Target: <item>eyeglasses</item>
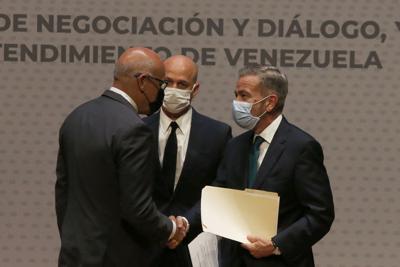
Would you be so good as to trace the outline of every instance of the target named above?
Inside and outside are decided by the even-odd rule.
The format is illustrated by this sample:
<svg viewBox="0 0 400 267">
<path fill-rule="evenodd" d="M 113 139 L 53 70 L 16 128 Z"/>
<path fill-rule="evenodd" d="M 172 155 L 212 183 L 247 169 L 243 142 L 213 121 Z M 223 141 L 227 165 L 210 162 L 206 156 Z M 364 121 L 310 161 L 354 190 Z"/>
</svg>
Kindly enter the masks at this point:
<svg viewBox="0 0 400 267">
<path fill-rule="evenodd" d="M 153 80 L 159 83 L 159 85 L 160 89 L 164 90 L 168 85 L 168 81 L 159 79 L 148 74 L 145 74 L 145 77 L 149 79 Z M 134 77 L 138 78 L 139 76 L 143 74 L 144 73 L 136 73 L 135 72 Z"/>
</svg>

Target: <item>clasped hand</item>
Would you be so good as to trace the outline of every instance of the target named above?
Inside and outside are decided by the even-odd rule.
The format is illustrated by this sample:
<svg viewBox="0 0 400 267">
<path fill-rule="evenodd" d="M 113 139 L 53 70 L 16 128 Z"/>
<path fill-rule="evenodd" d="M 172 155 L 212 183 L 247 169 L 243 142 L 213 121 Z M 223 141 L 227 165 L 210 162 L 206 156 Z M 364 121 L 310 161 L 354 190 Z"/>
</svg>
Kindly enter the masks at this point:
<svg viewBox="0 0 400 267">
<path fill-rule="evenodd" d="M 169 216 L 169 220 L 170 219 L 175 222 L 176 226 L 176 231 L 174 236 L 168 241 L 167 246 L 167 247 L 171 249 L 175 249 L 182 241 L 185 237 L 189 229 L 189 225 L 187 222 L 187 220 L 180 216 L 174 217 L 176 216 Z"/>
</svg>

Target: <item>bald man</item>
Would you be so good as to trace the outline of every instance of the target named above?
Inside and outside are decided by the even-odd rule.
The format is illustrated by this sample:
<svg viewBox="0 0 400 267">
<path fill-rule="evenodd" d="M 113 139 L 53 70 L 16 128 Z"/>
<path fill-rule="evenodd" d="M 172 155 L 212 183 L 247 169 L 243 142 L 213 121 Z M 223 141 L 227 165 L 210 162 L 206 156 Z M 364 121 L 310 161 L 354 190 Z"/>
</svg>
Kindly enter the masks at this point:
<svg viewBox="0 0 400 267">
<path fill-rule="evenodd" d="M 192 266 L 187 245 L 201 231 L 200 216 L 194 206 L 199 202 L 202 188 L 212 182 L 216 176 L 216 171 L 226 144 L 231 137 L 231 128 L 225 124 L 198 113 L 191 105 L 192 101 L 199 92 L 200 85 L 197 80 L 198 72 L 198 67 L 188 56 L 177 55 L 169 58 L 164 61 L 166 73 L 165 78 L 168 82 L 161 111 L 144 119 L 157 137 L 159 158 L 162 169 L 162 175 L 156 180 L 154 198 L 158 207 L 166 215 L 182 215 L 188 220 L 190 225 L 187 238 L 174 251 L 166 248 L 161 252 L 153 266 L 166 266 L 170 267 L 179 266 Z"/>
<path fill-rule="evenodd" d="M 165 75 L 163 64 L 157 54 L 147 48 L 132 48 L 124 52 L 118 60 L 115 66 L 113 86 L 99 97 L 76 108 L 65 120 L 60 130 L 57 169 L 57 178 L 55 192 L 57 221 L 61 239 L 61 248 L 59 258 L 59 266 L 72 267 L 100 267 L 149 266 L 151 250 L 173 238 L 177 243 L 184 237 L 185 229 L 181 219 L 175 222 L 158 212 L 151 195 L 153 181 L 155 177 L 158 163 L 154 137 L 149 128 L 143 123 L 138 114 L 150 114 L 159 108 L 162 103 L 163 91 L 167 84 L 163 79 Z"/>
</svg>

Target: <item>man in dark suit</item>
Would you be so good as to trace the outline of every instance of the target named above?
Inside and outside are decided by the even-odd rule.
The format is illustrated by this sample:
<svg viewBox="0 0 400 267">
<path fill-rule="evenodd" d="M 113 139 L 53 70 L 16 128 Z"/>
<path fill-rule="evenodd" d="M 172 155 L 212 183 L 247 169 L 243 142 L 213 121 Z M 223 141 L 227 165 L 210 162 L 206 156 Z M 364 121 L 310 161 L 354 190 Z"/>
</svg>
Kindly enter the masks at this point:
<svg viewBox="0 0 400 267">
<path fill-rule="evenodd" d="M 160 112 L 144 119 L 154 133 L 158 140 L 158 151 L 163 174 L 155 185 L 154 197 L 157 205 L 165 215 L 182 215 L 189 221 L 190 229 L 188 235 L 182 244 L 173 251 L 167 248 L 162 251 L 154 266 L 192 266 L 187 245 L 201 230 L 199 214 L 194 207 L 200 200 L 202 187 L 211 183 L 215 179 L 218 166 L 227 142 L 231 137 L 231 129 L 228 125 L 205 116 L 199 113 L 191 107 L 191 102 L 198 93 L 199 87 L 197 80 L 198 69 L 195 63 L 188 56 L 176 55 L 165 60 L 166 79 L 170 87 L 166 87 L 163 105 Z"/>
<path fill-rule="evenodd" d="M 243 68 L 240 72 L 235 92 L 236 98 L 233 102 L 233 110 L 234 118 L 238 125 L 249 130 L 233 139 L 229 142 L 220 167 L 215 185 L 236 189 L 251 188 L 261 190 L 277 192 L 280 197 L 280 203 L 278 223 L 278 234 L 269 240 L 264 237 L 256 236 L 248 236 L 249 243 L 243 244 L 227 239 L 222 239 L 219 248 L 220 265 L 232 267 L 240 266 L 297 267 L 310 267 L 314 266 L 312 246 L 324 236 L 329 230 L 334 218 L 334 209 L 331 190 L 326 170 L 323 163 L 323 153 L 320 144 L 311 136 L 302 130 L 291 124 L 282 116 L 282 112 L 288 90 L 288 84 L 286 76 L 275 67 L 255 65 Z"/>
<path fill-rule="evenodd" d="M 157 153 L 154 147 L 155 140 L 149 128 L 143 123 L 138 114 L 150 114 L 162 104 L 162 93 L 167 84 L 164 80 L 164 67 L 158 55 L 149 49 L 141 48 L 131 48 L 124 52 L 116 63 L 113 86 L 101 96 L 78 107 L 65 120 L 60 130 L 56 188 L 55 189 L 57 221 L 61 239 L 61 248 L 59 258 L 59 266 L 72 267 L 102 267 L 149 266 L 151 251 L 153 247 L 164 245 L 170 239 L 176 239 L 178 243 L 184 236 L 185 232 L 184 225 L 181 219 L 174 221 L 159 213 L 152 199 L 152 185 L 157 169 Z"/>
</svg>

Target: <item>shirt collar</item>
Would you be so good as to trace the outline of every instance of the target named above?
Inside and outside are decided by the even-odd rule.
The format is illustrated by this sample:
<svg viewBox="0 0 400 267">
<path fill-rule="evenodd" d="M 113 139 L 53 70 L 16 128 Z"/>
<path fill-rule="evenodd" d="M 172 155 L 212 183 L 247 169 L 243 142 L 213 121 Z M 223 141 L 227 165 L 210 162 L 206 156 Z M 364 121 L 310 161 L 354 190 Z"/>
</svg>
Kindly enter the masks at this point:
<svg viewBox="0 0 400 267">
<path fill-rule="evenodd" d="M 192 108 L 190 107 L 188 111 L 184 114 L 177 118 L 175 121 L 177 123 L 180 130 L 185 136 L 189 133 L 192 115 Z M 166 134 L 169 128 L 170 124 L 173 120 L 166 115 L 162 108 L 160 110 L 160 133 L 162 134 Z"/>
<path fill-rule="evenodd" d="M 282 118 L 282 114 L 281 114 L 269 125 L 259 134 L 258 135 L 262 137 L 268 144 L 270 144 L 281 122 L 283 117 Z"/>
<path fill-rule="evenodd" d="M 114 92 L 120 95 L 131 104 L 136 112 L 138 112 L 138 108 L 137 105 L 131 97 L 123 91 L 115 87 L 111 87 L 109 90 Z"/>
</svg>

